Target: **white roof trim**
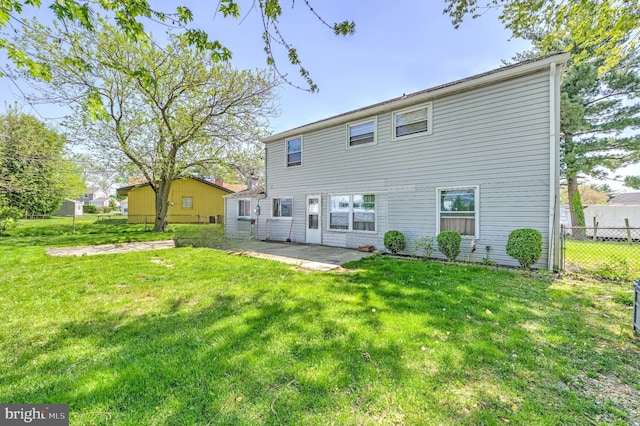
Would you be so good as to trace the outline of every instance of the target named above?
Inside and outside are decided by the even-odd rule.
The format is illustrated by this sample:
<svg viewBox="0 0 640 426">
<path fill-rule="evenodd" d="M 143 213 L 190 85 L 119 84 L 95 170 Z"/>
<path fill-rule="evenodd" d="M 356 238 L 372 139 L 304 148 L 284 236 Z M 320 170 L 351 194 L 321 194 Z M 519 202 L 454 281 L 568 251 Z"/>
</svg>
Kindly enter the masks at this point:
<svg viewBox="0 0 640 426">
<path fill-rule="evenodd" d="M 542 58 L 523 62 L 476 75 L 421 91 L 398 98 L 393 99 L 311 123 L 264 138 L 260 141 L 267 143 L 280 141 L 286 138 L 357 120 L 373 116 L 385 112 L 406 107 L 456 92 L 464 91 L 480 86 L 485 86 L 540 71 L 548 72 L 552 63 L 563 65 L 570 59 L 570 53 L 560 53 L 546 56 Z"/>
</svg>

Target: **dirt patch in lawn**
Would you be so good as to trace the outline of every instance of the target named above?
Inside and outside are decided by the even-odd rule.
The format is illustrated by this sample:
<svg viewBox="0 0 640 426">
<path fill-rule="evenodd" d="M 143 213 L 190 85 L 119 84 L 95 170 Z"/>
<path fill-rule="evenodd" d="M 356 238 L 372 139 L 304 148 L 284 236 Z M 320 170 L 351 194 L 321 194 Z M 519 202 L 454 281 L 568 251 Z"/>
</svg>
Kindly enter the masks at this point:
<svg viewBox="0 0 640 426">
<path fill-rule="evenodd" d="M 640 426 L 640 406 L 638 403 L 640 400 L 640 390 L 627 384 L 623 383 L 616 377 L 601 375 L 592 378 L 582 374 L 581 379 L 584 385 L 585 393 L 595 401 L 599 405 L 605 408 L 606 413 L 598 417 L 597 421 L 612 422 L 621 415 L 626 416 L 625 421 L 629 424 L 635 426 Z"/>
<path fill-rule="evenodd" d="M 59 247 L 50 247 L 46 249 L 46 253 L 50 256 L 81 256 L 107 254 L 123 253 L 172 248 L 176 247 L 174 240 L 165 240 L 163 241 L 157 241 L 139 242 L 85 246 Z"/>
</svg>

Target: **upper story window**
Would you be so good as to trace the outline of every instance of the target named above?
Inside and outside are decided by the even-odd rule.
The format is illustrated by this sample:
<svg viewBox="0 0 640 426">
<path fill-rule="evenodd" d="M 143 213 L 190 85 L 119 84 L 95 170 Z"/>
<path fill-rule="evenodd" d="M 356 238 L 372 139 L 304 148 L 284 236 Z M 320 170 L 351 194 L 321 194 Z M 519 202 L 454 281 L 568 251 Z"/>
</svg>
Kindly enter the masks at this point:
<svg viewBox="0 0 640 426">
<path fill-rule="evenodd" d="M 289 197 L 283 197 L 279 198 L 273 198 L 273 204 L 272 217 L 292 217 L 293 211 L 293 198 Z"/>
<path fill-rule="evenodd" d="M 478 186 L 474 187 L 448 188 L 438 188 L 438 233 L 447 230 L 459 231 L 462 236 L 478 237 L 479 230 L 478 221 Z"/>
<path fill-rule="evenodd" d="M 430 102 L 429 104 L 399 111 L 393 113 L 393 139 L 396 140 L 420 134 L 432 134 L 432 105 Z"/>
<path fill-rule="evenodd" d="M 376 120 L 375 119 L 362 122 L 347 125 L 347 146 L 350 147 L 372 143 L 376 143 Z"/>
<path fill-rule="evenodd" d="M 301 136 L 286 140 L 286 167 L 298 166 L 302 164 L 302 137 Z"/>
<path fill-rule="evenodd" d="M 239 200 L 238 203 L 238 216 L 241 217 L 250 217 L 251 215 L 251 205 L 250 200 Z"/>
</svg>

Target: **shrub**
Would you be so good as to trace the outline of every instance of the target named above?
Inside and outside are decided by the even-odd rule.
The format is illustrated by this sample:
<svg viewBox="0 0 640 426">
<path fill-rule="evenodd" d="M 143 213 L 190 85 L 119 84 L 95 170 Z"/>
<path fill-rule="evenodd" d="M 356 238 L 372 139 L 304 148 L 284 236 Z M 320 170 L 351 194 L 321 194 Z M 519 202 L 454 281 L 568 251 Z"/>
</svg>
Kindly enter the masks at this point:
<svg viewBox="0 0 640 426">
<path fill-rule="evenodd" d="M 97 207 L 93 205 L 85 204 L 83 206 L 83 213 L 92 214 L 98 213 L 97 212 Z"/>
<path fill-rule="evenodd" d="M 18 208 L 14 207 L 0 207 L 0 235 L 4 235 L 5 231 L 14 227 L 17 225 L 16 221 L 22 217 L 23 213 Z"/>
<path fill-rule="evenodd" d="M 384 238 L 384 246 L 390 251 L 394 254 L 396 254 L 401 251 L 406 247 L 406 240 L 404 234 L 401 232 L 396 230 L 392 230 L 385 233 Z"/>
<path fill-rule="evenodd" d="M 108 213 L 112 211 L 112 208 L 108 206 L 103 206 L 105 207 L 101 207 L 97 208 L 97 212 L 102 213 Z"/>
<path fill-rule="evenodd" d="M 434 238 L 429 236 L 425 236 L 416 241 L 415 246 L 417 250 L 422 252 L 422 258 L 426 260 L 426 259 L 430 258 L 434 250 L 433 244 L 434 242 Z"/>
<path fill-rule="evenodd" d="M 516 229 L 509 234 L 506 249 L 506 253 L 518 261 L 523 269 L 530 269 L 530 267 L 538 261 L 542 253 L 542 236 L 540 232 L 534 229 L 528 228 L 523 228 L 521 229 Z"/>
<path fill-rule="evenodd" d="M 455 261 L 456 257 L 460 254 L 461 240 L 461 234 L 457 231 L 443 231 L 437 236 L 438 250 L 446 256 L 448 261 Z"/>
</svg>

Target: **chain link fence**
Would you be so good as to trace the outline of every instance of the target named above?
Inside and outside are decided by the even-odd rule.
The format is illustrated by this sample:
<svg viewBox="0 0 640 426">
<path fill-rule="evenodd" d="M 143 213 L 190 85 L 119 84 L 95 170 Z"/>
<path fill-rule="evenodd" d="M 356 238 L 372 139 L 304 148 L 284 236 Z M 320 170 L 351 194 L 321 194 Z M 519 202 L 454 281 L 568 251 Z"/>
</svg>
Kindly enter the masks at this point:
<svg viewBox="0 0 640 426">
<path fill-rule="evenodd" d="M 207 215 L 167 215 L 167 224 L 224 224 L 224 215 L 215 215 L 211 216 Z M 155 215 L 127 215 L 125 216 L 112 216 L 113 218 L 124 219 L 129 223 L 154 225 Z M 111 216 L 105 216 L 103 220 L 109 220 Z"/>
<path fill-rule="evenodd" d="M 586 274 L 597 278 L 616 281 L 634 281 L 640 278 L 640 228 L 622 227 L 574 227 L 562 226 L 561 251 L 562 257 L 561 262 L 562 268 L 566 273 L 575 274 Z"/>
</svg>

